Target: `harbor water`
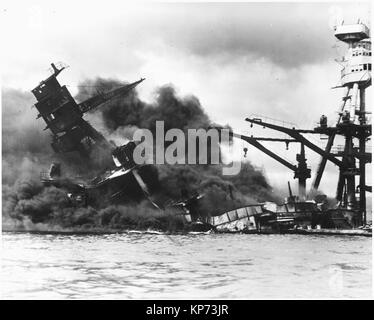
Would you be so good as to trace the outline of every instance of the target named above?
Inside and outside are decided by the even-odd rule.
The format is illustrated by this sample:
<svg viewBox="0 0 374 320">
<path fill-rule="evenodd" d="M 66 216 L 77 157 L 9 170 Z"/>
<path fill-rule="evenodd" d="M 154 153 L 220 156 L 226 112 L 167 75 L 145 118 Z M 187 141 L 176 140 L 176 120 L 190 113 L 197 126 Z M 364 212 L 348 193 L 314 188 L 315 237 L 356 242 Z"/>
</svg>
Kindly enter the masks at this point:
<svg viewBox="0 0 374 320">
<path fill-rule="evenodd" d="M 365 299 L 372 298 L 371 253 L 371 238 L 350 236 L 256 235 L 241 234 L 173 235 L 132 233 L 128 234 L 82 235 L 15 233 L 4 232 L 2 238 L 1 299 L 262 299 L 282 299 L 360 298 Z"/>
</svg>

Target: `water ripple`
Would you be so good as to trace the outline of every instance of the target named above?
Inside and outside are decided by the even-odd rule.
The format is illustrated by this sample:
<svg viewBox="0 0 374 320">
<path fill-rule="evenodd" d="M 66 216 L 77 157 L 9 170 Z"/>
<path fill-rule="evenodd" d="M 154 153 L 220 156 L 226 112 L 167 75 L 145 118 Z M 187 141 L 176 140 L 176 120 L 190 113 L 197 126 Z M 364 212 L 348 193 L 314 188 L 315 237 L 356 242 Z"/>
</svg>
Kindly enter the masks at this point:
<svg viewBox="0 0 374 320">
<path fill-rule="evenodd" d="M 2 298 L 9 299 L 146 299 L 154 298 L 191 299 L 312 298 L 371 298 L 371 238 L 285 235 L 174 235 L 169 237 L 151 234 L 69 235 L 3 233 L 3 240 L 1 282 Z"/>
</svg>

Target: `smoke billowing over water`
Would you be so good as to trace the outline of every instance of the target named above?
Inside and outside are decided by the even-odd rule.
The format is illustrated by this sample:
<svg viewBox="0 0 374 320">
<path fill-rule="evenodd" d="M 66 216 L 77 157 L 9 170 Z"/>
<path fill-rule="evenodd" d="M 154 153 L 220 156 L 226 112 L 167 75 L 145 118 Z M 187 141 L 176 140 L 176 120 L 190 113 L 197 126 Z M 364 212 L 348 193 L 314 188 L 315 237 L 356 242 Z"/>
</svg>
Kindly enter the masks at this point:
<svg viewBox="0 0 374 320">
<path fill-rule="evenodd" d="M 151 207 L 147 200 L 139 204 L 119 205 L 112 205 L 101 208 L 77 208 L 71 205 L 64 189 L 43 186 L 40 182 L 40 172 L 47 170 L 53 160 L 62 163 L 62 172 L 65 177 L 80 176 L 86 178 L 94 178 L 96 171 L 104 169 L 87 166 L 77 155 L 56 155 L 50 146 L 51 137 L 48 131 L 43 131 L 45 124 L 42 120 L 36 120 L 37 110 L 30 107 L 35 103 L 32 94 L 13 89 L 3 89 L 2 95 L 3 137 L 2 164 L 3 202 L 2 209 L 3 229 L 12 230 L 75 231 L 80 230 L 89 230 L 104 231 L 135 228 L 140 229 L 154 228 L 165 230 L 178 230 L 184 227 L 181 218 L 170 210 L 158 210 Z M 276 199 L 262 172 L 254 168 L 248 161 L 242 166 L 240 174 L 233 176 L 223 176 L 221 165 L 155 165 L 158 175 L 158 186 L 153 198 L 160 203 L 180 200 L 183 192 L 191 195 L 197 192 L 205 194 L 198 207 L 201 214 L 214 215 L 242 205 Z M 148 129 L 154 132 L 156 120 L 164 120 L 166 130 L 177 127 L 185 132 L 189 129 L 206 129 L 213 124 L 203 109 L 197 97 L 193 96 L 180 97 L 170 84 L 157 89 L 154 102 L 146 103 L 140 99 L 135 89 L 125 97 L 115 99 L 105 104 L 86 116 L 87 120 L 108 139 L 119 145 L 131 140 L 135 129 Z M 103 92 L 123 84 L 115 80 L 99 78 L 82 82 L 76 100 L 81 101 L 95 94 L 98 86 Z"/>
</svg>

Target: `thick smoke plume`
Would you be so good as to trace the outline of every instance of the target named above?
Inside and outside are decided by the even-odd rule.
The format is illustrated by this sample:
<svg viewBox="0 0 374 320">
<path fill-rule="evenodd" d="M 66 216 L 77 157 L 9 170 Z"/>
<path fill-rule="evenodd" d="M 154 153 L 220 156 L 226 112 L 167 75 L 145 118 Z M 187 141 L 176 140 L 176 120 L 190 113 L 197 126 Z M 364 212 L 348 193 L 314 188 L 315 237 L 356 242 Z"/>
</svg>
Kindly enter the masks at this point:
<svg viewBox="0 0 374 320">
<path fill-rule="evenodd" d="M 64 231 L 91 230 L 104 231 L 135 228 L 142 229 L 150 227 L 165 230 L 178 230 L 183 228 L 182 219 L 169 209 L 160 211 L 150 207 L 146 201 L 140 204 L 130 204 L 126 206 L 110 206 L 101 209 L 72 207 L 67 199 L 65 190 L 40 185 L 39 173 L 48 169 L 52 161 L 62 162 L 63 175 L 68 176 L 80 175 L 88 178 L 90 172 L 76 155 L 57 156 L 50 147 L 51 140 L 48 131 L 42 131 L 45 126 L 42 120 L 35 120 L 37 112 L 29 107 L 35 102 L 31 94 L 12 89 L 4 89 L 2 94 L 3 118 L 3 228 L 7 229 Z M 222 176 L 221 165 L 157 165 L 159 184 L 153 199 L 159 203 L 166 204 L 180 199 L 184 195 L 191 195 L 197 192 L 205 194 L 199 205 L 200 214 L 215 215 L 238 206 L 276 199 L 271 189 L 262 173 L 247 162 L 242 165 L 241 174 L 234 176 Z M 164 120 L 165 129 L 178 128 L 183 130 L 203 128 L 208 129 L 213 124 L 195 96 L 179 97 L 173 87 L 169 85 L 158 88 L 154 103 L 146 103 L 140 99 L 136 91 L 132 91 L 128 96 L 115 99 L 102 106 L 87 116 L 90 123 L 110 140 L 119 145 L 131 140 L 133 132 L 138 128 L 146 128 L 154 132 L 156 120 Z M 105 91 L 123 84 L 115 80 L 99 78 L 82 82 L 76 100 L 81 101 L 97 93 L 97 89 Z"/>
</svg>

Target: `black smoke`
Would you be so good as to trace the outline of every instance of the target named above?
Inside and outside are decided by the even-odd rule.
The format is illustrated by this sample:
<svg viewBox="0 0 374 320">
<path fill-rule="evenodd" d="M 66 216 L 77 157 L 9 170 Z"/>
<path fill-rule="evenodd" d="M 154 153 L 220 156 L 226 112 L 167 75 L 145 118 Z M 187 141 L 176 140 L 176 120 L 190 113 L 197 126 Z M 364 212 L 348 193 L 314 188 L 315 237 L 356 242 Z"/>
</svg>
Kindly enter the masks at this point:
<svg viewBox="0 0 374 320">
<path fill-rule="evenodd" d="M 43 131 L 44 122 L 35 119 L 37 112 L 30 107 L 35 101 L 30 93 L 12 89 L 3 89 L 2 95 L 3 117 L 3 163 L 3 225 L 5 229 L 40 230 L 103 230 L 137 228 L 143 229 L 151 227 L 166 230 L 180 229 L 183 225 L 180 217 L 168 209 L 161 211 L 150 207 L 147 203 L 112 206 L 104 208 L 76 208 L 68 202 L 65 190 L 41 185 L 39 177 L 40 172 L 48 169 L 52 161 L 62 162 L 62 170 L 64 176 L 89 175 L 87 168 L 76 155 L 65 156 L 55 155 L 50 146 L 51 138 L 48 131 Z M 200 214 L 213 215 L 244 205 L 276 199 L 263 174 L 248 163 L 243 164 L 241 173 L 236 176 L 222 176 L 222 165 L 156 165 L 158 173 L 158 187 L 152 199 L 158 203 L 166 204 L 197 192 L 205 194 L 199 205 Z M 194 95 L 179 97 L 172 85 L 158 88 L 154 102 L 146 103 L 140 99 L 136 89 L 126 96 L 112 100 L 94 111 L 87 117 L 95 128 L 102 132 L 108 140 L 119 138 L 130 140 L 135 129 L 142 128 L 155 132 L 155 122 L 162 119 L 165 123 L 165 129 L 178 128 L 182 130 L 203 128 L 207 129 L 214 125 L 204 111 L 198 99 Z M 116 80 L 99 78 L 82 82 L 76 100 L 81 101 L 101 91 L 110 90 L 123 84 Z"/>
</svg>

